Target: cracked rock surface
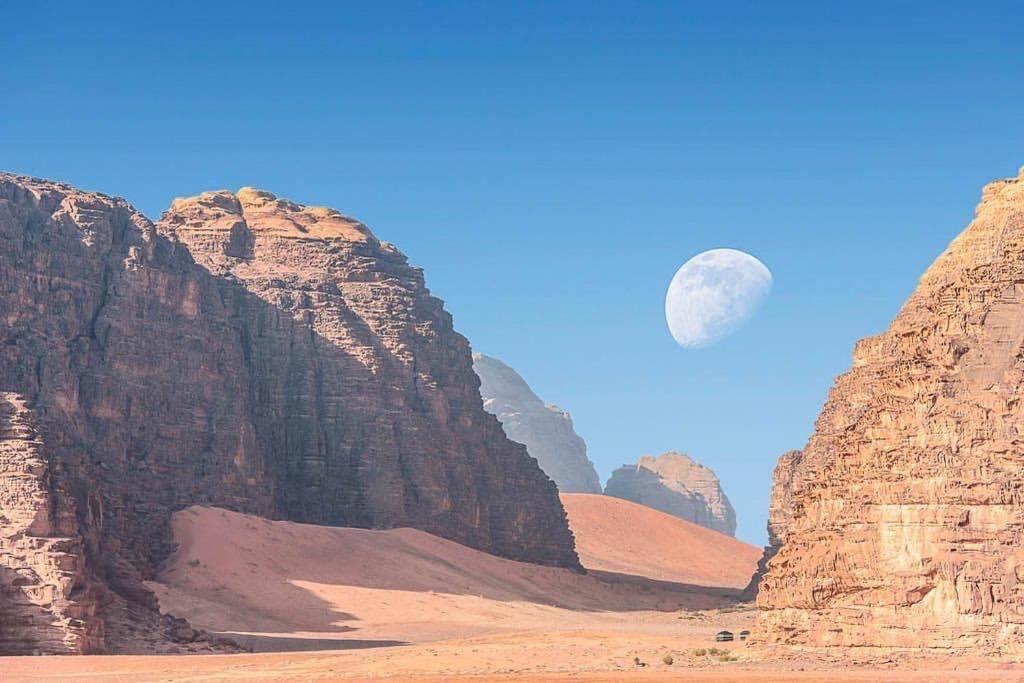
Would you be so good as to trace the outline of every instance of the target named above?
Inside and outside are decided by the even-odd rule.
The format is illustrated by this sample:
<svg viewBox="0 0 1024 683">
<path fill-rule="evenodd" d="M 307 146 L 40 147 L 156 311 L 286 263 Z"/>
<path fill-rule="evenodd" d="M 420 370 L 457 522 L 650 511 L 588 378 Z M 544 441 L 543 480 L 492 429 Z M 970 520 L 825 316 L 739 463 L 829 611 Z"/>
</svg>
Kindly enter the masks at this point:
<svg viewBox="0 0 1024 683">
<path fill-rule="evenodd" d="M 548 565 L 579 567 L 557 489 L 520 445 L 507 440 L 495 418 L 483 410 L 467 341 L 453 330 L 451 318 L 397 248 L 376 239 L 367 227 L 331 209 L 301 206 L 261 191 L 215 192 L 177 201 L 155 226 L 123 200 L 39 179 L 0 173 L 0 653 L 206 651 L 202 636 L 159 614 L 155 599 L 143 584 L 172 550 L 168 523 L 174 511 L 195 504 L 214 505 L 276 519 L 359 527 L 415 527 L 497 555 Z"/>
<path fill-rule="evenodd" d="M 944 650 L 959 648 L 1020 657 L 1024 640 L 1024 354 L 1024 176 L 986 185 L 974 220 L 935 261 L 885 333 L 858 342 L 851 369 L 836 380 L 807 445 L 798 456 L 784 458 L 776 475 L 771 522 L 773 552 L 758 594 L 760 636 L 769 641 L 810 645 L 918 647 Z"/>
</svg>

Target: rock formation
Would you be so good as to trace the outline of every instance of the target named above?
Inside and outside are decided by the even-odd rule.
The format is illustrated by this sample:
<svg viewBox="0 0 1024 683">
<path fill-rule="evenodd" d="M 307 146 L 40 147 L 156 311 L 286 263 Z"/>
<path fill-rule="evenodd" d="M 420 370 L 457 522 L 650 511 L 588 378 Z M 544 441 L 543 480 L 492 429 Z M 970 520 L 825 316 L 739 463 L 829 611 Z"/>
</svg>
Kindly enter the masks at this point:
<svg viewBox="0 0 1024 683">
<path fill-rule="evenodd" d="M 483 410 L 466 340 L 452 330 L 451 319 L 397 249 L 374 238 L 367 228 L 328 209 L 303 207 L 255 190 L 211 193 L 176 202 L 157 228 L 123 200 L 21 176 L 0 176 L 0 653 L 138 651 L 166 648 L 202 649 L 194 631 L 158 614 L 154 598 L 142 584 L 172 549 L 168 523 L 173 511 L 194 504 L 209 504 L 274 518 L 365 527 L 413 526 L 498 555 L 545 564 L 579 567 L 557 490 L 520 445 L 506 439 L 497 420 Z"/>
<path fill-rule="evenodd" d="M 498 417 L 507 436 L 512 440 L 525 445 L 530 455 L 536 459 L 541 468 L 556 484 L 561 493 L 601 493 L 601 488 L 597 473 L 592 462 L 588 459 L 585 441 L 575 433 L 569 413 L 557 406 L 544 404 L 513 369 L 499 360 L 478 353 L 473 355 L 473 366 L 482 383 L 480 389 L 484 402 L 484 409 Z"/>
<path fill-rule="evenodd" d="M 639 503 L 731 536 L 735 536 L 736 524 L 736 514 L 715 473 L 686 455 L 674 452 L 668 452 L 657 457 L 648 455 L 642 456 L 636 465 L 625 465 L 615 470 L 606 484 L 605 494 Z"/>
<path fill-rule="evenodd" d="M 973 221 L 932 264 L 886 333 L 857 343 L 851 370 L 837 379 L 802 455 L 782 465 L 774 498 L 784 504 L 773 507 L 773 534 L 781 544 L 759 588 L 760 637 L 770 641 L 815 645 L 960 648 L 1020 657 L 1024 640 L 1024 351 L 1024 171 L 1020 177 L 987 185 Z"/>
<path fill-rule="evenodd" d="M 755 572 L 743 593 L 744 600 L 753 600 L 758 593 L 760 582 L 767 570 L 768 564 L 782 546 L 786 532 L 792 519 L 793 507 L 791 495 L 794 488 L 793 481 L 803 452 L 796 450 L 785 452 L 779 459 L 773 474 L 767 529 L 770 542 L 764 549 Z"/>
</svg>

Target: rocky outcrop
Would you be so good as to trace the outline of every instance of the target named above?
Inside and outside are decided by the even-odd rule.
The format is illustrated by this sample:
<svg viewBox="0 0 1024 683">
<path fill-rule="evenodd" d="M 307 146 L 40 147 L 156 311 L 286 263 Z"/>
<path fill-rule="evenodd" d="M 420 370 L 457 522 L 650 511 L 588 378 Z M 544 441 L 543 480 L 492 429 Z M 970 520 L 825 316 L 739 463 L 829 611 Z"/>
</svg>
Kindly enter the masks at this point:
<svg viewBox="0 0 1024 683">
<path fill-rule="evenodd" d="M 154 650 L 174 643 L 195 650 L 195 634 L 158 614 L 154 598 L 142 583 L 172 550 L 168 522 L 175 509 L 204 503 L 275 518 L 366 527 L 413 526 L 498 555 L 545 564 L 579 567 L 557 491 L 521 446 L 506 439 L 496 419 L 483 410 L 466 340 L 452 330 L 451 319 L 396 248 L 378 241 L 364 226 L 328 209 L 302 207 L 258 191 L 221 192 L 176 202 L 157 228 L 122 200 L 20 176 L 0 175 L 0 389 L 9 408 L 0 465 L 0 653 Z"/>
<path fill-rule="evenodd" d="M 100 649 L 103 642 L 102 623 L 95 619 L 96 599 L 86 572 L 82 541 L 77 532 L 74 503 L 64 490 L 52 488 L 48 464 L 41 452 L 43 446 L 31 415 L 22 397 L 14 393 L 0 392 L 0 563 L 0 652 L 7 654 L 87 653 Z"/>
<path fill-rule="evenodd" d="M 412 267 L 394 246 L 377 240 L 364 225 L 332 209 L 302 206 L 259 190 L 243 189 L 236 194 L 215 192 L 176 201 L 158 223 L 158 229 L 216 277 L 222 300 L 234 299 L 232 317 L 240 322 L 241 350 L 248 366 L 256 368 L 251 441 L 274 457 L 263 456 L 276 483 L 274 506 L 291 520 L 338 525 L 372 527 L 412 526 L 496 554 L 545 564 L 578 565 L 557 492 L 522 446 L 508 441 L 496 420 L 484 411 L 467 341 L 453 330 L 451 317 L 426 289 L 421 271 Z M 238 285 L 248 296 L 237 299 Z"/>
<path fill-rule="evenodd" d="M 792 492 L 794 488 L 794 478 L 797 472 L 802 452 L 797 450 L 785 452 L 779 459 L 773 474 L 767 526 L 769 544 L 764 548 L 756 570 L 743 593 L 744 600 L 753 600 L 757 595 L 761 580 L 767 571 L 768 564 L 782 546 L 786 532 L 792 520 L 793 509 Z"/>
<path fill-rule="evenodd" d="M 606 484 L 604 494 L 639 503 L 731 536 L 735 536 L 736 524 L 736 514 L 715 473 L 686 455 L 674 452 L 668 452 L 657 457 L 648 455 L 642 456 L 636 465 L 625 465 L 615 470 Z"/>
<path fill-rule="evenodd" d="M 776 478 L 786 510 L 772 513 L 781 547 L 770 561 L 759 592 L 760 637 L 770 641 L 814 645 L 966 648 L 1013 656 L 1024 655 L 1024 405 L 1020 400 L 1024 385 L 1024 173 L 1019 177 L 988 185 L 973 221 L 928 270 L 886 333 L 857 343 L 851 370 L 837 379 L 807 445 L 789 475 Z"/>
<path fill-rule="evenodd" d="M 515 370 L 497 359 L 478 353 L 473 355 L 473 367 L 481 382 L 481 394 L 484 401 L 484 408 L 498 418 L 507 436 L 512 440 L 525 445 L 530 455 L 536 459 L 541 468 L 556 484 L 561 493 L 601 493 L 601 487 L 594 465 L 588 458 L 584 440 L 575 433 L 569 413 L 557 406 L 543 403 Z"/>
</svg>

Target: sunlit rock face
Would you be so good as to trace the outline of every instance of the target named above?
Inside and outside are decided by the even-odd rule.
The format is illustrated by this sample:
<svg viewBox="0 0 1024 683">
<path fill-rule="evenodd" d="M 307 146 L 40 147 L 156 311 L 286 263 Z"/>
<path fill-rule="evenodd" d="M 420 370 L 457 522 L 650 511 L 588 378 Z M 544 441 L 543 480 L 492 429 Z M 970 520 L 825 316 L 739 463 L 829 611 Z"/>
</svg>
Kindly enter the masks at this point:
<svg viewBox="0 0 1024 683">
<path fill-rule="evenodd" d="M 793 479 L 800 468 L 801 451 L 793 450 L 785 453 L 778 460 L 773 475 L 767 527 L 769 542 L 764 548 L 756 570 L 744 592 L 744 599 L 752 600 L 756 597 L 762 579 L 767 570 L 768 564 L 782 546 L 791 521 L 794 507 L 791 498 L 792 493 L 795 489 Z"/>
<path fill-rule="evenodd" d="M 780 465 L 793 470 L 776 478 L 776 498 L 788 506 L 771 512 L 780 546 L 761 584 L 759 637 L 770 641 L 815 645 L 969 648 L 1017 656 L 1024 654 L 1024 381 L 1024 174 L 986 186 L 975 219 L 931 266 L 886 333 L 857 343 L 851 369 L 836 381 L 803 454 Z"/>
<path fill-rule="evenodd" d="M 736 524 L 736 514 L 717 477 L 712 470 L 683 454 L 669 452 L 656 457 L 648 455 L 642 456 L 636 465 L 625 465 L 615 470 L 606 484 L 604 494 L 632 501 L 731 536 L 735 536 Z"/>
<path fill-rule="evenodd" d="M 451 318 L 397 248 L 377 240 L 365 226 L 330 209 L 301 206 L 258 190 L 215 192 L 176 202 L 156 227 L 125 201 L 43 180 L 0 173 L 0 654 L 211 650 L 188 627 L 163 618 L 145 582 L 173 549 L 168 523 L 174 510 L 194 504 L 213 505 L 279 519 L 359 527 L 415 527 L 497 555 L 548 565 L 579 567 L 558 491 L 520 444 L 508 441 L 495 418 L 483 410 L 468 344 L 453 328 Z"/>
<path fill-rule="evenodd" d="M 545 404 L 513 369 L 499 360 L 478 353 L 473 356 L 475 370 L 481 381 L 481 392 L 486 410 L 496 416 L 510 440 L 526 445 L 529 454 L 535 458 L 543 471 L 554 481 L 561 493 L 600 493 L 601 489 L 597 473 L 592 462 L 588 459 L 585 442 L 574 430 L 572 420 L 568 412 L 554 405 Z"/>
</svg>

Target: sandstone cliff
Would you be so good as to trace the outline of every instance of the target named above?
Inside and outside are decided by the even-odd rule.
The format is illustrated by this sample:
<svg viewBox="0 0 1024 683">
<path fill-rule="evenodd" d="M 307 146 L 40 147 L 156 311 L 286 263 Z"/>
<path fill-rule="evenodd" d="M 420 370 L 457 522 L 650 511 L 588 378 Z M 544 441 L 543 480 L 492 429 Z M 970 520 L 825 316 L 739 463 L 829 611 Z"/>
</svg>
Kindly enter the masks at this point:
<svg viewBox="0 0 1024 683">
<path fill-rule="evenodd" d="M 656 457 L 648 455 L 642 456 L 636 465 L 625 465 L 615 470 L 606 484 L 605 494 L 639 503 L 731 536 L 735 536 L 736 524 L 736 514 L 715 473 L 686 455 L 673 452 L 669 452 Z"/>
<path fill-rule="evenodd" d="M 174 510 L 200 502 L 276 518 L 366 527 L 413 526 L 505 557 L 578 568 L 571 536 L 555 488 L 521 446 L 506 439 L 497 421 L 482 408 L 467 342 L 452 330 L 451 319 L 398 250 L 377 240 L 364 226 L 328 209 L 302 207 L 258 191 L 212 193 L 176 202 L 157 229 L 125 201 L 23 176 L 0 175 L 0 581 L 0 653 L 152 650 L 195 639 L 194 632 L 158 615 L 154 598 L 142 584 L 172 549 L 168 523 Z"/>
<path fill-rule="evenodd" d="M 776 478 L 786 510 L 772 509 L 781 547 L 769 563 L 759 594 L 761 637 L 771 641 L 818 645 L 968 648 L 1020 656 L 1024 650 L 1024 406 L 1020 399 L 1024 386 L 1024 175 L 986 186 L 974 220 L 929 269 L 886 333 L 858 342 L 850 371 L 838 378 L 817 421 L 815 431 L 789 475 Z"/>
<path fill-rule="evenodd" d="M 801 451 L 794 450 L 784 453 L 779 459 L 773 474 L 767 526 L 769 544 L 763 548 L 763 552 L 755 571 L 743 593 L 744 599 L 751 600 L 756 597 L 762 579 L 767 570 L 768 564 L 782 546 L 788 529 L 792 519 L 793 509 L 792 493 L 794 489 L 794 478 L 799 468 Z"/>
<path fill-rule="evenodd" d="M 473 355 L 473 366 L 482 383 L 480 389 L 484 402 L 484 409 L 498 417 L 507 436 L 512 440 L 525 445 L 530 455 L 536 459 L 541 468 L 556 484 L 561 493 L 601 493 L 601 488 L 597 473 L 592 462 L 588 459 L 585 441 L 575 433 L 569 413 L 554 405 L 545 405 L 513 369 L 499 360 L 478 353 Z"/>
</svg>

